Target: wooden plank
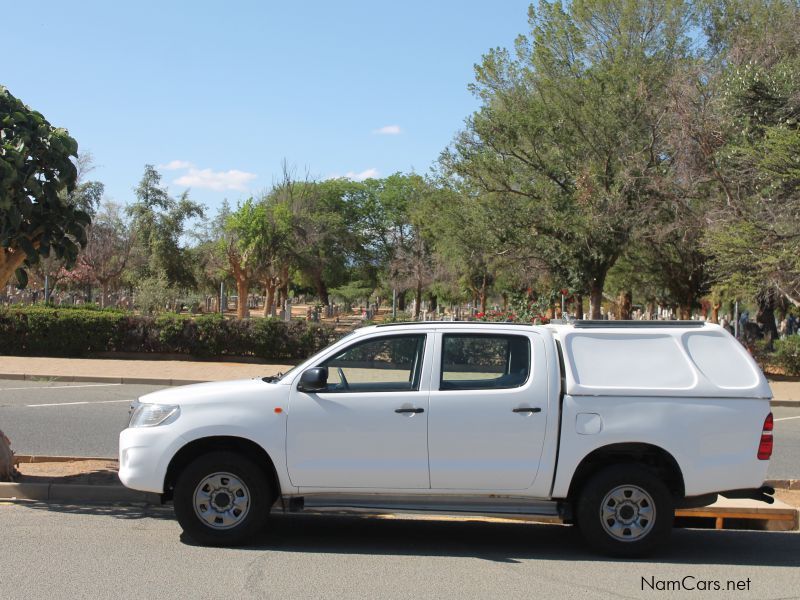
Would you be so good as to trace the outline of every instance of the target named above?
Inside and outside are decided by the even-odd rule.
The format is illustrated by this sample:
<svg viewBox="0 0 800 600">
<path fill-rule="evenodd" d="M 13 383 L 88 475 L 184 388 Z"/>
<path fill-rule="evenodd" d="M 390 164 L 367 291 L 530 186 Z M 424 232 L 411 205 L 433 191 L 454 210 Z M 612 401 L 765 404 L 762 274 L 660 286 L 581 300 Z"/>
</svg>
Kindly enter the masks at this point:
<svg viewBox="0 0 800 600">
<path fill-rule="evenodd" d="M 675 511 L 675 517 L 718 518 L 733 518 L 763 520 L 785 520 L 790 521 L 796 518 L 794 512 L 774 512 L 770 513 L 764 512 L 750 512 L 746 510 L 709 510 L 687 509 L 679 509 Z"/>
</svg>

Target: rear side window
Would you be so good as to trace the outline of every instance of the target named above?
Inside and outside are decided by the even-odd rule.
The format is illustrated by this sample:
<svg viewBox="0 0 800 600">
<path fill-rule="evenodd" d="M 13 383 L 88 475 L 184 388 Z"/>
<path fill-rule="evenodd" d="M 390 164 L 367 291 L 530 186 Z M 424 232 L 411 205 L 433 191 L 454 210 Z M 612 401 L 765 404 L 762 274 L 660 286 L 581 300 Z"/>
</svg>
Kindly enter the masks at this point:
<svg viewBox="0 0 800 600">
<path fill-rule="evenodd" d="M 443 338 L 441 383 L 440 390 L 499 389 L 520 387 L 528 380 L 530 369 L 530 342 L 527 337 L 510 335 L 489 335 L 445 334 Z"/>
</svg>

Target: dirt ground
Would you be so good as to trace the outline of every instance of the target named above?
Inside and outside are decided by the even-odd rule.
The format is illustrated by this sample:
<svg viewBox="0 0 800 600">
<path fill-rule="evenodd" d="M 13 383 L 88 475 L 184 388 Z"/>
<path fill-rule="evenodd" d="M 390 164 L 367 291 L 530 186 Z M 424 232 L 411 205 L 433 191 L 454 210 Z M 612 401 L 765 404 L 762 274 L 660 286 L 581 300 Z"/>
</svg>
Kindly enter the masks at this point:
<svg viewBox="0 0 800 600">
<path fill-rule="evenodd" d="M 55 482 L 68 483 L 114 485 L 120 483 L 117 476 L 118 466 L 118 460 L 83 460 L 79 461 L 28 463 L 22 463 L 17 466 L 22 476 L 19 482 L 30 482 L 51 483 Z M 778 489 L 775 494 L 776 498 L 792 506 L 800 508 L 800 490 L 788 490 Z"/>
<path fill-rule="evenodd" d="M 28 463 L 21 463 L 17 467 L 21 474 L 19 482 L 28 483 L 57 483 L 113 485 L 120 484 L 117 474 L 118 468 L 118 461 L 112 460 L 85 460 L 81 461 Z"/>
</svg>

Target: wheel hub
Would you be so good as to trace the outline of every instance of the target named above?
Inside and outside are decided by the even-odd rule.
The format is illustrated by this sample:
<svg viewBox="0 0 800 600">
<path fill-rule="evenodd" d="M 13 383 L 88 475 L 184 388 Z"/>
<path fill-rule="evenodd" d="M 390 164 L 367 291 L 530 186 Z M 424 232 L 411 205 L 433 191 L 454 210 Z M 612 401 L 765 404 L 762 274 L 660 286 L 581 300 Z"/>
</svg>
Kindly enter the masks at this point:
<svg viewBox="0 0 800 600">
<path fill-rule="evenodd" d="M 655 522 L 655 504 L 648 492 L 638 486 L 630 485 L 625 485 L 612 489 L 603 499 L 600 509 L 600 517 L 604 530 L 616 540 L 628 542 L 643 539 L 652 529 Z"/>
<path fill-rule="evenodd" d="M 244 520 L 250 510 L 250 491 L 246 484 L 234 474 L 223 472 L 218 472 L 207 476 L 200 481 L 195 490 L 193 498 L 194 509 L 197 516 L 205 525 L 214 529 L 229 529 L 236 526 Z"/>
<path fill-rule="evenodd" d="M 211 505 L 218 511 L 223 511 L 227 510 L 230 506 L 231 502 L 231 494 L 228 489 L 214 491 L 211 495 Z"/>
</svg>

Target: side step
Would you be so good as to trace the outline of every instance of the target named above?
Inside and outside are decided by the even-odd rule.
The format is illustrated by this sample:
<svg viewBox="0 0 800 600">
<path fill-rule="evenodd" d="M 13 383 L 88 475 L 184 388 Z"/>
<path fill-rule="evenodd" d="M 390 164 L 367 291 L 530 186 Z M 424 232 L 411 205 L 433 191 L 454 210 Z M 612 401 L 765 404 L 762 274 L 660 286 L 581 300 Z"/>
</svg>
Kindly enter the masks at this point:
<svg viewBox="0 0 800 600">
<path fill-rule="evenodd" d="M 448 498 L 423 496 L 419 497 L 407 496 L 400 497 L 365 495 L 361 496 L 345 496 L 332 494 L 288 498 L 288 512 L 301 512 L 305 514 L 394 516 L 395 515 L 436 518 L 447 517 L 486 517 L 549 523 L 562 523 L 566 516 L 559 502 L 513 498 L 494 498 L 490 500 L 483 498 L 465 499 L 460 497 L 457 503 Z M 280 510 L 281 506 L 276 504 L 276 509 Z"/>
</svg>

